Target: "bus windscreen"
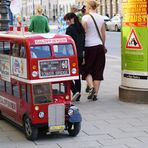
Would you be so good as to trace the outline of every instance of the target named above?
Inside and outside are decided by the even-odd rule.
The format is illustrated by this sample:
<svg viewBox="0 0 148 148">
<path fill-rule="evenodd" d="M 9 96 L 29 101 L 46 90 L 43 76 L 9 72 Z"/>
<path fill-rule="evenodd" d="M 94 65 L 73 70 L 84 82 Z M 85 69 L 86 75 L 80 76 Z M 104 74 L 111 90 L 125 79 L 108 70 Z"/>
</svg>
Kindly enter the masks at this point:
<svg viewBox="0 0 148 148">
<path fill-rule="evenodd" d="M 51 57 L 51 51 L 50 46 L 46 45 L 42 46 L 31 46 L 30 49 L 30 53 L 32 58 L 47 58 Z"/>
<path fill-rule="evenodd" d="M 73 56 L 74 54 L 73 46 L 70 44 L 57 44 L 59 45 L 55 45 L 53 46 L 54 54 L 54 55 L 58 57 L 59 56 Z"/>
<path fill-rule="evenodd" d="M 52 101 L 50 95 L 50 84 L 34 84 L 33 87 L 33 93 L 35 105 L 36 104 L 48 103 Z"/>
</svg>

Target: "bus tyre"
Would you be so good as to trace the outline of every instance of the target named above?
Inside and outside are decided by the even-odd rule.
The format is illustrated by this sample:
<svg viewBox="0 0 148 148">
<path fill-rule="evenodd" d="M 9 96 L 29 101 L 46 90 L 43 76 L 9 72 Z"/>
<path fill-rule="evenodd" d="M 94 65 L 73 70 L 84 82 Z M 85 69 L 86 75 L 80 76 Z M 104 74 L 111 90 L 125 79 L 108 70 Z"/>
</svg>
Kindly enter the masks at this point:
<svg viewBox="0 0 148 148">
<path fill-rule="evenodd" d="M 24 128 L 26 137 L 28 140 L 32 140 L 33 141 L 37 139 L 38 137 L 38 128 L 34 127 L 31 122 L 31 120 L 27 117 L 25 117 L 24 120 Z"/>
<path fill-rule="evenodd" d="M 69 135 L 74 137 L 77 136 L 80 131 L 81 127 L 81 123 L 80 122 L 74 123 L 70 123 L 69 121 L 68 126 L 68 131 Z"/>
<path fill-rule="evenodd" d="M 1 111 L 0 112 L 0 120 L 2 120 L 3 119 Z"/>
</svg>

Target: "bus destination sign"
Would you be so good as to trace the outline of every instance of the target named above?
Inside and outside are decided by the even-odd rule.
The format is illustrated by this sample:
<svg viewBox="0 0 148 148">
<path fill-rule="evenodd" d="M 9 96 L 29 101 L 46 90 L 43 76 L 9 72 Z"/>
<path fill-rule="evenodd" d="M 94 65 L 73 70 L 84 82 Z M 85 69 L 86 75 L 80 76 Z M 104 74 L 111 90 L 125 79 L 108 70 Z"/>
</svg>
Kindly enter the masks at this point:
<svg viewBox="0 0 148 148">
<path fill-rule="evenodd" d="M 68 76 L 70 75 L 69 60 L 70 59 L 57 59 L 55 60 L 43 60 L 39 61 L 39 77 L 42 78 L 52 77 L 59 76 Z"/>
</svg>

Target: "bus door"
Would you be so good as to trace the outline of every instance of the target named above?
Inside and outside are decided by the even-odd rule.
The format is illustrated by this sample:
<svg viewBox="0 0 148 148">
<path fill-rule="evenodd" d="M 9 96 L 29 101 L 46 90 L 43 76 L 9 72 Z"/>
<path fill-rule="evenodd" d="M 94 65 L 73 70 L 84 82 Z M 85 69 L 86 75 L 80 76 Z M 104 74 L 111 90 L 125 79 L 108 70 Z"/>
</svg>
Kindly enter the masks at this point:
<svg viewBox="0 0 148 148">
<path fill-rule="evenodd" d="M 22 118 L 23 114 L 30 114 L 31 112 L 31 98 L 30 93 L 31 95 L 30 90 L 30 85 L 22 82 L 20 82 L 20 100 L 18 106 L 18 111 L 19 109 L 18 116 L 18 121 L 22 122 Z"/>
</svg>

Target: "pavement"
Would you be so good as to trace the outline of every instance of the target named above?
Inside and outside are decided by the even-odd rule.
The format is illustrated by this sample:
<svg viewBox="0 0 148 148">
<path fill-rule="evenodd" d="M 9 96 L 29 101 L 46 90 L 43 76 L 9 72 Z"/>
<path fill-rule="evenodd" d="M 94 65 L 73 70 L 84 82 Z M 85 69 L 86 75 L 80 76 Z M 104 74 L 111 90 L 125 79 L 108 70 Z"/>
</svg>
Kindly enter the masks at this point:
<svg viewBox="0 0 148 148">
<path fill-rule="evenodd" d="M 48 135 L 41 135 L 37 141 L 28 141 L 25 137 L 23 132 L 6 121 L 4 120 L 0 120 L 0 148 L 148 148 L 148 105 L 144 104 L 135 104 L 131 103 L 121 102 L 118 97 L 118 89 L 121 84 L 121 63 L 120 58 L 113 57 L 111 56 L 107 56 L 107 61 L 104 76 L 104 80 L 101 84 L 100 90 L 97 101 L 91 101 L 91 102 L 87 100 L 87 93 L 85 93 L 85 89 L 86 83 L 84 80 L 82 83 L 82 95 L 80 103 L 75 103 L 79 108 L 83 118 L 81 130 L 77 137 L 71 138 L 66 132 L 58 134 Z"/>
</svg>

